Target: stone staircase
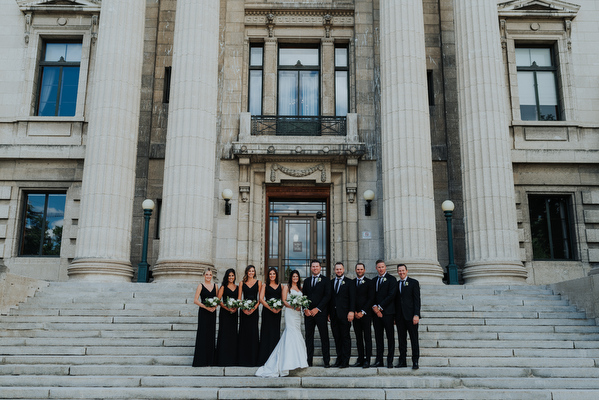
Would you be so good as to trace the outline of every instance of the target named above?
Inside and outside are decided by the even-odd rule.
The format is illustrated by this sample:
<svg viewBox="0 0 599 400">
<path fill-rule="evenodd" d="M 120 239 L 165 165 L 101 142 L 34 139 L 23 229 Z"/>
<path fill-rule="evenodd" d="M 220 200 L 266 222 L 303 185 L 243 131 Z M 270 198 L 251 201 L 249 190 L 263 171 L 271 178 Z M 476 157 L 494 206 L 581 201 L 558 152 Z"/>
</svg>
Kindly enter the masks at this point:
<svg viewBox="0 0 599 400">
<path fill-rule="evenodd" d="M 599 327 L 590 319 L 546 288 L 531 286 L 425 286 L 422 290 L 421 353 L 420 370 L 375 368 L 325 369 L 317 366 L 292 373 L 290 377 L 273 379 L 255 378 L 253 368 L 227 367 L 191 368 L 198 309 L 192 302 L 195 284 L 169 283 L 147 284 L 118 284 L 67 282 L 54 283 L 0 319 L 0 399 L 367 399 L 458 399 L 599 400 Z"/>
</svg>

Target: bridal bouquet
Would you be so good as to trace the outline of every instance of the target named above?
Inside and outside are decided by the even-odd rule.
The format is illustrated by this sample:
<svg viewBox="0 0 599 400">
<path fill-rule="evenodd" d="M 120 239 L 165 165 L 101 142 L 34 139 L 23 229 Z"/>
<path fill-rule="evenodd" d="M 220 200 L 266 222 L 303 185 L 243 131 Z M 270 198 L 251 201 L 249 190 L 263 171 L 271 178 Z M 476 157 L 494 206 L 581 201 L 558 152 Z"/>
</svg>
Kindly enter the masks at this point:
<svg viewBox="0 0 599 400">
<path fill-rule="evenodd" d="M 291 294 L 288 298 L 288 301 L 290 305 L 294 308 L 303 308 L 305 309 L 309 307 L 310 303 L 310 301 L 306 296 L 300 295 Z"/>
<path fill-rule="evenodd" d="M 246 300 L 238 300 L 238 308 L 241 310 L 252 310 L 255 306 L 258 303 L 254 300 L 244 299 Z"/>
<path fill-rule="evenodd" d="M 272 298 L 270 299 L 269 299 L 265 302 L 273 309 L 278 310 L 283 308 L 283 304 L 281 299 Z"/>
<path fill-rule="evenodd" d="M 236 299 L 228 296 L 224 302 L 225 307 L 226 307 L 230 309 L 235 309 L 239 307 L 239 301 Z"/>
<path fill-rule="evenodd" d="M 220 299 L 217 297 L 211 297 L 213 298 L 208 298 L 203 301 L 203 304 L 207 307 L 217 307 L 220 303 Z"/>
</svg>

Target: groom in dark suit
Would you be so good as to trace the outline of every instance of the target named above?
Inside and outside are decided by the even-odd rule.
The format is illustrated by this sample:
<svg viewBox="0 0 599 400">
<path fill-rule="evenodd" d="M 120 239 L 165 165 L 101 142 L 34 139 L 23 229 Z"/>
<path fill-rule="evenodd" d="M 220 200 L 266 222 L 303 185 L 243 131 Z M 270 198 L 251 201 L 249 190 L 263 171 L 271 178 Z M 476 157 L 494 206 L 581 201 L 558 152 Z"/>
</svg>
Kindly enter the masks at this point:
<svg viewBox="0 0 599 400">
<path fill-rule="evenodd" d="M 353 325 L 356 338 L 358 355 L 357 362 L 351 367 L 358 367 L 369 368 L 372 354 L 372 340 L 371 325 L 373 312 L 372 307 L 374 300 L 374 290 L 371 279 L 365 277 L 365 265 L 362 263 L 357 263 L 355 267 L 356 277 L 351 283 L 356 286 L 355 316 L 353 321 Z"/>
<path fill-rule="evenodd" d="M 372 309 L 374 313 L 373 324 L 375 332 L 376 350 L 376 360 L 372 367 L 383 367 L 384 343 L 383 333 L 387 338 L 388 349 L 387 356 L 387 368 L 393 368 L 393 361 L 395 348 L 394 331 L 393 327 L 395 314 L 395 295 L 397 291 L 397 280 L 393 276 L 386 272 L 386 263 L 382 260 L 376 260 L 376 267 L 378 276 L 373 279 L 373 283 L 375 291 L 375 297 Z"/>
<path fill-rule="evenodd" d="M 351 340 L 350 331 L 351 323 L 354 319 L 355 297 L 356 288 L 351 279 L 344 276 L 344 265 L 340 262 L 336 262 L 334 270 L 336 276 L 332 283 L 332 292 L 330 306 L 330 318 L 331 326 L 336 348 L 337 358 L 333 367 L 348 368 L 351 354 Z"/>
<path fill-rule="evenodd" d="M 418 331 L 421 303 L 419 282 L 416 280 L 407 276 L 408 270 L 405 264 L 398 264 L 397 269 L 399 278 L 398 287 L 395 300 L 395 320 L 397 328 L 399 344 L 399 359 L 398 368 L 407 367 L 406 359 L 407 353 L 407 335 L 409 332 L 412 352 L 412 369 L 419 369 L 419 352 Z"/>
<path fill-rule="evenodd" d="M 321 274 L 321 263 L 317 260 L 313 260 L 310 267 L 312 275 L 304 280 L 304 284 L 302 290 L 303 294 L 310 300 L 310 309 L 305 309 L 305 340 L 307 351 L 307 361 L 309 366 L 312 366 L 314 351 L 314 337 L 315 327 L 318 327 L 321 343 L 324 366 L 327 369 L 330 365 L 330 347 L 328 333 L 327 319 L 329 303 L 331 295 L 331 283 L 330 279 Z"/>
</svg>

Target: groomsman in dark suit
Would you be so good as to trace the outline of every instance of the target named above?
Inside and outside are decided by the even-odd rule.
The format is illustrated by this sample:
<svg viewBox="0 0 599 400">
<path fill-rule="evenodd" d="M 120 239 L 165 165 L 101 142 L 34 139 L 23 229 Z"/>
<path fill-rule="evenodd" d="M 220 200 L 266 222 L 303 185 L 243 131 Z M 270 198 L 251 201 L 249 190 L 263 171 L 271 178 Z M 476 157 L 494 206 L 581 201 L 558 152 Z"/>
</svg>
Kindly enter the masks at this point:
<svg viewBox="0 0 599 400">
<path fill-rule="evenodd" d="M 406 359 L 407 351 L 407 333 L 409 333 L 412 352 L 412 369 L 419 369 L 419 355 L 418 328 L 419 324 L 421 303 L 419 282 L 407 276 L 408 270 L 405 264 L 399 264 L 397 268 L 399 279 L 397 286 L 398 288 L 395 300 L 395 320 L 397 328 L 399 344 L 399 359 L 398 368 L 407 367 Z"/>
<path fill-rule="evenodd" d="M 387 360 L 387 368 L 393 368 L 393 361 L 395 348 L 394 331 L 393 327 L 395 314 L 395 297 L 397 290 L 397 281 L 393 276 L 386 272 L 386 263 L 382 260 L 376 260 L 376 267 L 378 276 L 373 279 L 373 283 L 375 292 L 374 304 L 372 308 L 374 313 L 373 322 L 375 332 L 376 350 L 376 360 L 372 367 L 383 367 L 384 343 L 383 333 L 386 334 L 388 347 Z"/>
<path fill-rule="evenodd" d="M 374 301 L 374 290 L 370 279 L 365 277 L 365 267 L 363 263 L 357 263 L 355 267 L 356 277 L 351 283 L 356 287 L 356 293 L 355 310 L 353 324 L 357 345 L 358 355 L 357 362 L 351 367 L 358 367 L 369 368 L 372 354 L 372 345 L 371 324 L 373 312 L 372 308 Z"/>
<path fill-rule="evenodd" d="M 314 351 L 314 336 L 315 328 L 318 327 L 321 343 L 324 366 L 327 369 L 330 365 L 330 347 L 328 333 L 327 319 L 329 303 L 331 295 L 331 283 L 329 278 L 321 274 L 321 263 L 317 260 L 313 260 L 310 267 L 312 275 L 304 280 L 302 292 L 310 301 L 310 309 L 305 309 L 305 339 L 307 350 L 307 361 L 309 366 L 312 366 Z"/>
<path fill-rule="evenodd" d="M 340 262 L 336 262 L 334 270 L 336 277 L 331 282 L 332 292 L 330 306 L 330 318 L 331 326 L 336 348 L 337 358 L 333 367 L 345 368 L 349 367 L 349 362 L 351 354 L 351 340 L 350 331 L 351 323 L 354 319 L 355 299 L 356 288 L 351 279 L 344 276 L 344 265 Z"/>
</svg>

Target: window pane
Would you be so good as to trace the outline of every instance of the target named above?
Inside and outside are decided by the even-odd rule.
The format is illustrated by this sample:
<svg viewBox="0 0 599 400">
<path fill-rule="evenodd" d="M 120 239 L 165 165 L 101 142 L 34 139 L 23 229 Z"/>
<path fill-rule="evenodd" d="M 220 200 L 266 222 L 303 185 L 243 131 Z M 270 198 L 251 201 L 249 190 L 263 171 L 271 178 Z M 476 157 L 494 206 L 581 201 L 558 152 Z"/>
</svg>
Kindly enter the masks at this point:
<svg viewBox="0 0 599 400">
<path fill-rule="evenodd" d="M 319 105 L 319 95 L 318 91 L 319 83 L 319 75 L 318 71 L 300 71 L 300 115 L 305 116 L 314 116 L 318 115 Z"/>
<path fill-rule="evenodd" d="M 64 221 L 64 217 L 66 194 L 48 194 L 48 204 L 46 212 L 46 221 L 45 226 L 44 243 L 42 251 L 42 255 L 48 255 L 59 256 Z"/>
<path fill-rule="evenodd" d="M 335 48 L 335 66 L 338 67 L 347 67 L 348 65 L 347 48 Z"/>
<path fill-rule="evenodd" d="M 542 67 L 548 67 L 552 66 L 551 55 L 551 50 L 548 48 L 531 48 L 530 50 L 531 64 L 535 62 L 537 66 Z"/>
<path fill-rule="evenodd" d="M 75 116 L 79 73 L 79 67 L 63 67 L 63 75 L 61 85 L 60 101 L 58 113 L 59 116 Z"/>
<path fill-rule="evenodd" d="M 314 48 L 305 49 L 291 48 L 279 48 L 279 65 L 294 66 L 299 62 L 304 66 L 319 66 L 319 53 L 318 49 Z"/>
<path fill-rule="evenodd" d="M 279 87 L 278 110 L 279 115 L 297 115 L 297 83 L 298 71 L 279 71 Z"/>
<path fill-rule="evenodd" d="M 574 259 L 574 254 L 572 241 L 569 205 L 568 197 L 556 196 L 538 196 L 529 196 L 530 219 L 531 225 L 531 233 L 533 249 L 533 255 L 535 260 L 563 259 Z"/>
<path fill-rule="evenodd" d="M 555 74 L 552 72 L 546 71 L 548 72 L 537 72 L 537 78 L 539 101 L 539 106 L 542 120 L 549 120 L 553 121 L 558 119 L 558 104 Z"/>
<path fill-rule="evenodd" d="M 532 63 L 530 57 L 530 49 L 526 48 L 517 48 L 515 49 L 516 61 L 516 65 L 519 66 L 523 67 L 527 67 L 531 66 Z"/>
<path fill-rule="evenodd" d="M 66 46 L 66 55 L 65 60 L 68 62 L 80 62 L 81 60 L 82 48 L 82 44 L 80 43 L 68 43 Z"/>
<path fill-rule="evenodd" d="M 61 57 L 65 62 L 66 56 L 67 50 L 66 52 L 67 44 L 65 43 L 47 43 L 46 46 L 45 61 L 51 61 L 55 62 L 60 61 Z"/>
<path fill-rule="evenodd" d="M 551 241 L 553 245 L 553 257 L 556 259 L 571 259 L 570 236 L 570 230 L 567 212 L 567 204 L 565 200 L 560 198 L 550 198 L 547 202 L 550 220 L 551 232 Z"/>
<path fill-rule="evenodd" d="M 262 115 L 262 70 L 250 70 L 250 87 L 249 106 L 249 110 L 252 115 Z"/>
<path fill-rule="evenodd" d="M 335 82 L 336 116 L 346 116 L 348 111 L 348 71 L 336 71 Z"/>
<path fill-rule="evenodd" d="M 31 194 L 27 196 L 24 226 L 23 242 L 21 246 L 21 255 L 39 255 L 42 235 L 42 231 L 44 228 L 44 218 L 43 214 L 45 205 L 45 194 Z"/>
<path fill-rule="evenodd" d="M 58 89 L 59 79 L 60 67 L 43 67 L 42 72 L 38 112 L 38 116 L 56 116 L 56 106 Z"/>
<path fill-rule="evenodd" d="M 250 50 L 250 66 L 262 66 L 263 64 L 263 48 L 261 47 L 251 47 Z"/>
</svg>

